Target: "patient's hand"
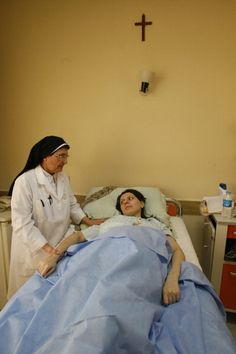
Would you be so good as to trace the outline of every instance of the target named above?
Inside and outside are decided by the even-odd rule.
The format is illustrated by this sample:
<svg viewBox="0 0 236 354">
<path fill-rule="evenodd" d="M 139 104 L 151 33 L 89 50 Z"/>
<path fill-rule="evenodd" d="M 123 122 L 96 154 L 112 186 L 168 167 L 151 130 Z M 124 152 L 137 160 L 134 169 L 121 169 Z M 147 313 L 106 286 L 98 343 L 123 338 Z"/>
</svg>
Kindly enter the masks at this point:
<svg viewBox="0 0 236 354">
<path fill-rule="evenodd" d="M 40 274 L 45 277 L 47 276 L 55 270 L 58 259 L 59 261 L 60 255 L 52 253 L 44 258 L 43 260 L 39 261 L 37 268 Z"/>
<path fill-rule="evenodd" d="M 180 299 L 180 290 L 179 286 L 178 281 L 175 277 L 173 277 L 169 274 L 167 277 L 163 287 L 162 296 L 163 294 L 163 302 L 165 305 L 169 305 L 179 301 Z"/>
</svg>

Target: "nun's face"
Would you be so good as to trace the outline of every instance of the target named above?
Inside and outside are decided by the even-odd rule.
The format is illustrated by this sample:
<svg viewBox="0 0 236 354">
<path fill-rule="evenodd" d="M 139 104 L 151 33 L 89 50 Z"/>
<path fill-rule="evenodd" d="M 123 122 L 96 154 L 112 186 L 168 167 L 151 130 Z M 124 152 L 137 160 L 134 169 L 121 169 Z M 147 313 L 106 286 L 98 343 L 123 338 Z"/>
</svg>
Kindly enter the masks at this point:
<svg viewBox="0 0 236 354">
<path fill-rule="evenodd" d="M 53 154 L 44 158 L 43 163 L 42 161 L 42 166 L 45 171 L 51 174 L 57 173 L 62 171 L 64 166 L 67 162 L 68 157 L 69 157 L 68 153 L 68 149 L 64 148 L 62 148 L 58 150 Z"/>
</svg>

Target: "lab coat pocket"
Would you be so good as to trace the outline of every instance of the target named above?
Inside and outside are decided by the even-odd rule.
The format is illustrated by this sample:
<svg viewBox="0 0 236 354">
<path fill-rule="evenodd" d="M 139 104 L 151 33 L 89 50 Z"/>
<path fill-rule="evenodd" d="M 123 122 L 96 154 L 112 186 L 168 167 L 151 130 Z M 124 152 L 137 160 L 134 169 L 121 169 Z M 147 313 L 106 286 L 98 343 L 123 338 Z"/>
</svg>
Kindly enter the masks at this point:
<svg viewBox="0 0 236 354">
<path fill-rule="evenodd" d="M 35 211 L 36 215 L 35 215 L 38 220 L 44 220 L 46 216 L 45 213 L 45 204 L 42 199 L 37 199 L 35 202 Z"/>
</svg>

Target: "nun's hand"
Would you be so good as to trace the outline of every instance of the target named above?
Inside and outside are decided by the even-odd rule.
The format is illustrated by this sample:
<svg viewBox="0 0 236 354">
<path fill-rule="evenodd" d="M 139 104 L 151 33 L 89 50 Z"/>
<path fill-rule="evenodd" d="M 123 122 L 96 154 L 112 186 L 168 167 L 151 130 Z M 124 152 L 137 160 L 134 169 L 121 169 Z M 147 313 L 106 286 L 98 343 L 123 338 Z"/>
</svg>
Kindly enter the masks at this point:
<svg viewBox="0 0 236 354">
<path fill-rule="evenodd" d="M 38 272 L 44 277 L 48 276 L 50 274 L 55 270 L 58 259 L 59 261 L 60 256 L 52 253 L 44 258 L 44 259 L 39 261 L 37 268 Z"/>
<path fill-rule="evenodd" d="M 90 219 L 90 225 L 99 225 L 105 222 L 105 219 Z"/>
<path fill-rule="evenodd" d="M 82 221 L 85 224 L 89 226 L 98 225 L 102 224 L 105 220 L 106 219 L 94 219 L 88 218 L 87 216 L 83 218 Z"/>
</svg>

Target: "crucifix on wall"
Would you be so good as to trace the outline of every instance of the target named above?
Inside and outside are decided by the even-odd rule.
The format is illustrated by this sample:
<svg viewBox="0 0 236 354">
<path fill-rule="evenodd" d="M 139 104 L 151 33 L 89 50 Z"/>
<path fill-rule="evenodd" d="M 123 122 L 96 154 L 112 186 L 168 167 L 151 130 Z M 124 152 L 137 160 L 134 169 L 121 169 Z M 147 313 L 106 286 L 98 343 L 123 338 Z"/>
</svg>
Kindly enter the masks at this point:
<svg viewBox="0 0 236 354">
<path fill-rule="evenodd" d="M 145 21 L 145 14 L 143 14 L 142 17 L 142 21 L 140 22 L 135 22 L 135 26 L 141 26 L 142 32 L 142 41 L 145 41 L 145 27 L 148 25 L 152 25 L 152 22 L 150 21 Z"/>
</svg>

